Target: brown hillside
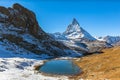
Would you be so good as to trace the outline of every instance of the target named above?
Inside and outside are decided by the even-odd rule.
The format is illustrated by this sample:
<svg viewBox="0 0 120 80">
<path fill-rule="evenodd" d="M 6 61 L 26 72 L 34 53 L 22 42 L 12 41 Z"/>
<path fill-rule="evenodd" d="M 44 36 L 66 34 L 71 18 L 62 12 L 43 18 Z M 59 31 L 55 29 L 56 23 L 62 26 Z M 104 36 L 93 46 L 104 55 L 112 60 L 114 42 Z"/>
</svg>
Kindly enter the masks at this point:
<svg viewBox="0 0 120 80">
<path fill-rule="evenodd" d="M 120 47 L 116 47 L 112 48 L 103 50 L 104 53 L 100 54 L 96 54 L 88 56 L 81 58 L 80 58 L 74 61 L 80 66 L 80 67 L 83 71 L 83 73 L 81 75 L 77 76 L 76 80 L 81 78 L 91 80 L 120 80 Z"/>
</svg>

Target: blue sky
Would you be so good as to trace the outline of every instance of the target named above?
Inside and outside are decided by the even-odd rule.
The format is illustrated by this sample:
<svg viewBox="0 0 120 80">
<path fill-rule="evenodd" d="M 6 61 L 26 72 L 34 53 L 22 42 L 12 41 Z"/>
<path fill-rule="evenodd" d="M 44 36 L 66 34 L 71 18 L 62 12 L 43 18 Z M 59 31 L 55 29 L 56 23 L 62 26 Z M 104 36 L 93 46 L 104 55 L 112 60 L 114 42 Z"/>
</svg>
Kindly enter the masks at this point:
<svg viewBox="0 0 120 80">
<path fill-rule="evenodd" d="M 39 23 L 43 30 L 50 33 L 59 32 L 64 32 L 69 24 L 71 23 L 73 18 L 76 18 L 82 27 L 87 31 L 94 36 L 103 36 L 108 35 L 117 36 L 119 35 L 120 37 L 120 1 L 116 0 L 0 0 L 0 6 L 4 6 L 8 7 L 12 6 L 13 3 L 18 3 L 22 4 L 22 5 L 36 13 L 37 19 Z"/>
</svg>

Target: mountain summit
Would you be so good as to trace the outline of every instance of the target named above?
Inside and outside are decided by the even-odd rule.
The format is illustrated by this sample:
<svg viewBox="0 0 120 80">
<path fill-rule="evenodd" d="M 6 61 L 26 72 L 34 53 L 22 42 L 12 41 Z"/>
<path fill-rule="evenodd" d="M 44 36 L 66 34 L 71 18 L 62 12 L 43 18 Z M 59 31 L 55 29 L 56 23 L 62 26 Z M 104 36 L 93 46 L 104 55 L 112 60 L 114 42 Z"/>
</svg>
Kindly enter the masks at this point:
<svg viewBox="0 0 120 80">
<path fill-rule="evenodd" d="M 79 25 L 78 21 L 74 18 L 73 19 L 72 24 L 75 25 Z"/>
<path fill-rule="evenodd" d="M 70 34 L 74 32 L 80 32 L 81 31 L 80 26 L 77 20 L 74 18 L 72 22 L 72 24 L 70 24 L 67 28 L 67 30 L 63 33 L 66 34 Z"/>
<path fill-rule="evenodd" d="M 75 18 L 73 18 L 73 20 L 71 24 L 69 26 L 68 24 L 67 30 L 63 33 L 65 34 L 67 38 L 72 39 L 82 39 L 91 40 L 89 41 L 95 40 L 95 38 L 91 36 L 88 32 L 83 29 Z"/>
</svg>

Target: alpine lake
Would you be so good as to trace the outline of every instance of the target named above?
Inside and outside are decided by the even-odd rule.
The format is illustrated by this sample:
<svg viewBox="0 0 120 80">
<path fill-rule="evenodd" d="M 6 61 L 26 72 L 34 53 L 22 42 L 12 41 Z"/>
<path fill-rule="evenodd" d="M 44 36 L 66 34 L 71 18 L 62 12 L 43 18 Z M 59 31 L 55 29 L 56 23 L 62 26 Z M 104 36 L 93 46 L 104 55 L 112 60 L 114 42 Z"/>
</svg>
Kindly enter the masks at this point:
<svg viewBox="0 0 120 80">
<path fill-rule="evenodd" d="M 57 60 L 53 60 L 55 59 L 48 61 L 43 64 L 43 65 L 38 68 L 38 71 L 41 73 L 49 75 L 57 75 L 61 76 L 62 75 L 67 76 L 71 76 L 76 75 L 81 73 L 83 71 L 77 66 L 79 65 L 77 65 L 71 60 L 65 60 L 67 59 L 63 60 L 65 59 L 61 60 L 63 59 Z"/>
</svg>

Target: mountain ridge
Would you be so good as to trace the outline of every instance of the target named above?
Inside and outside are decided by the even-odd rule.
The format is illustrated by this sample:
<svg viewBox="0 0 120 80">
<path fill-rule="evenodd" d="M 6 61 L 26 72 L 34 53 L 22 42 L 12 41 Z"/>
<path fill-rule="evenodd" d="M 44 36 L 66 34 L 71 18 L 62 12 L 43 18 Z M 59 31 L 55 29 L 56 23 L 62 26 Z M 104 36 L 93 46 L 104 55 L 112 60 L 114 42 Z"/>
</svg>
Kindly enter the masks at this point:
<svg viewBox="0 0 120 80">
<path fill-rule="evenodd" d="M 76 52 L 73 51 L 66 46 L 62 43 L 58 41 L 57 41 L 41 29 L 36 19 L 36 18 L 35 14 L 31 11 L 25 8 L 21 5 L 17 3 L 12 5 L 14 6 L 12 7 L 6 8 L 4 7 L 0 7 L 0 39 L 1 45 L 5 45 L 6 50 L 13 51 L 13 53 L 34 53 L 39 55 L 44 54 L 51 56 L 62 56 L 69 55 L 69 56 L 74 54 L 77 55 Z"/>
<path fill-rule="evenodd" d="M 114 46 L 119 46 L 120 44 L 120 36 L 111 36 L 107 35 L 109 36 L 99 37 L 95 39 L 102 41 L 105 41 L 110 44 Z"/>
</svg>

